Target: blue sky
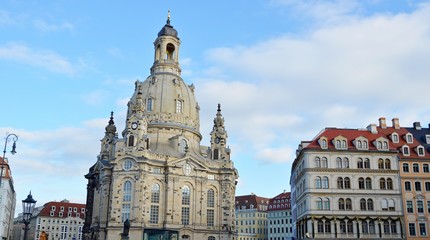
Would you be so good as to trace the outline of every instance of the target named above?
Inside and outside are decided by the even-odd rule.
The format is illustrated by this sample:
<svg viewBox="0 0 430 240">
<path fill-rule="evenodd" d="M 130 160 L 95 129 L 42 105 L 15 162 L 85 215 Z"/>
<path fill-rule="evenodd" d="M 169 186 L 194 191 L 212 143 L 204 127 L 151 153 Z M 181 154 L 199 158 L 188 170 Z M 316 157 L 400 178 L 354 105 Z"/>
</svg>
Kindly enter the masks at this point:
<svg viewBox="0 0 430 240">
<path fill-rule="evenodd" d="M 38 204 L 65 199 L 85 204 L 86 182 L 83 176 L 96 160 L 101 139 L 111 111 L 115 112 L 116 126 L 122 132 L 127 101 L 133 93 L 134 81 L 146 79 L 153 61 L 153 42 L 166 21 L 167 11 L 171 9 L 171 24 L 178 30 L 181 41 L 180 61 L 185 81 L 196 86 L 196 96 L 201 108 L 201 122 L 202 144 L 207 145 L 217 104 L 221 102 L 233 158 L 240 176 L 236 195 L 254 194 L 266 197 L 273 197 L 289 188 L 290 167 L 299 141 L 312 139 L 324 127 L 364 128 L 371 123 L 377 123 L 378 117 L 399 118 L 402 126 L 412 126 L 412 122 L 419 121 L 425 126 L 430 122 L 429 94 L 430 82 L 430 1 L 357 0 L 331 1 L 302 0 L 174 1 L 53 1 L 38 1 L 4 0 L 0 6 L 0 63 L 1 97 L 0 137 L 14 132 L 19 135 L 17 155 L 7 153 L 13 173 L 18 203 L 17 212 L 21 212 L 20 203 L 31 189 Z"/>
</svg>

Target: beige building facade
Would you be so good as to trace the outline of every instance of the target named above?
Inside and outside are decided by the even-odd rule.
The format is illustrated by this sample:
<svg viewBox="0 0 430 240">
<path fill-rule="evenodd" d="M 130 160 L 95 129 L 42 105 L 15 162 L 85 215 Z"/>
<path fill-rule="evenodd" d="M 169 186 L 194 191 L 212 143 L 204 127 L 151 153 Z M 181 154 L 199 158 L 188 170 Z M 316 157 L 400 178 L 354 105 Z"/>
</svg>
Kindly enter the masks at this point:
<svg viewBox="0 0 430 240">
<path fill-rule="evenodd" d="M 293 164 L 291 177 L 293 224 L 295 239 L 376 239 L 380 238 L 391 239 L 404 239 L 404 224 L 397 150 L 386 135 L 378 130 L 376 125 L 369 125 L 368 129 L 349 129 L 327 128 L 323 130 L 312 140 L 301 143 L 297 151 L 297 156 Z"/>
<path fill-rule="evenodd" d="M 200 130 L 199 106 L 194 95 L 195 89 L 194 85 L 189 85 L 182 79 L 179 58 L 180 40 L 177 32 L 170 23 L 170 16 L 154 42 L 154 63 L 150 70 L 150 76 L 144 81 L 136 81 L 134 92 L 129 102 L 125 129 L 118 135 L 112 114 L 104 137 L 101 141 L 101 150 L 96 162 L 85 177 L 88 179 L 87 194 L 87 212 L 84 230 L 84 239 L 205 239 L 209 240 L 234 239 L 235 227 L 234 207 L 236 183 L 238 174 L 230 158 L 231 152 L 227 143 L 228 138 L 219 104 L 213 123 L 213 128 L 210 134 L 210 146 L 201 146 L 202 137 Z"/>
</svg>

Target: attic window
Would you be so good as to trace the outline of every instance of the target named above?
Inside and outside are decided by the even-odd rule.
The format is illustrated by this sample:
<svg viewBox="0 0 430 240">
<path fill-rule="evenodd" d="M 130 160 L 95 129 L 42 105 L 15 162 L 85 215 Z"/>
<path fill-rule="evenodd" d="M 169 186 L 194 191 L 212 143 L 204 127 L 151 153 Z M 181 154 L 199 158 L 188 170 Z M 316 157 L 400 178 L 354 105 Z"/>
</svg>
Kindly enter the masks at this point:
<svg viewBox="0 0 430 240">
<path fill-rule="evenodd" d="M 399 141 L 398 134 L 397 133 L 393 133 L 391 136 L 393 143 L 398 143 Z"/>
<path fill-rule="evenodd" d="M 424 147 L 422 146 L 418 146 L 417 149 L 417 154 L 420 156 L 424 156 Z"/>
<path fill-rule="evenodd" d="M 425 135 L 427 145 L 428 144 L 430 144 L 430 135 Z"/>
<path fill-rule="evenodd" d="M 321 148 L 323 149 L 327 149 L 327 140 L 325 139 L 320 139 L 319 142 Z"/>
<path fill-rule="evenodd" d="M 403 146 L 402 150 L 403 154 L 403 155 L 408 156 L 410 155 L 409 151 L 409 147 L 407 146 Z"/>
<path fill-rule="evenodd" d="M 413 143 L 413 141 L 412 134 L 408 133 L 409 134 L 406 134 L 405 138 L 406 136 L 406 142 L 409 143 Z"/>
</svg>

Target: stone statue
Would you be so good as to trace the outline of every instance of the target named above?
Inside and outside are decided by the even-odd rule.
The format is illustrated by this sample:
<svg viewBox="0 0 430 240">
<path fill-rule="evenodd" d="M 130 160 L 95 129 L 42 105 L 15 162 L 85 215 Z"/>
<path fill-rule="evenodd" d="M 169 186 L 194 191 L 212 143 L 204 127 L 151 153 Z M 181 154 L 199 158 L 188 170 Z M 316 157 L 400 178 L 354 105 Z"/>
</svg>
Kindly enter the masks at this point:
<svg viewBox="0 0 430 240">
<path fill-rule="evenodd" d="M 125 221 L 124 222 L 123 233 L 121 234 L 123 238 L 124 237 L 128 237 L 129 233 L 130 223 L 128 219 Z"/>
</svg>

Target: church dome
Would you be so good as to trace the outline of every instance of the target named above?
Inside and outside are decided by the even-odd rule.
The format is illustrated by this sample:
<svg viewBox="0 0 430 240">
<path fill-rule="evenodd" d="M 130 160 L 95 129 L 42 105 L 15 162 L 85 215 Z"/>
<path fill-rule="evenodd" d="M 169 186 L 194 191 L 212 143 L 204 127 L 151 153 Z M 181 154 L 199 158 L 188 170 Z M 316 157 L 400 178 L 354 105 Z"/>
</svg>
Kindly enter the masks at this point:
<svg viewBox="0 0 430 240">
<path fill-rule="evenodd" d="M 171 24 L 170 26 L 170 20 L 168 20 L 165 26 L 159 31 L 158 35 L 159 37 L 162 36 L 170 36 L 177 37 L 178 35 L 178 33 L 176 29 L 175 30 Z"/>
<path fill-rule="evenodd" d="M 172 36 L 177 38 L 178 37 L 178 33 L 176 29 L 175 30 L 171 24 L 170 26 L 170 11 L 168 17 L 168 18 L 164 27 L 159 31 L 158 36 L 158 37 L 165 36 Z"/>
</svg>

